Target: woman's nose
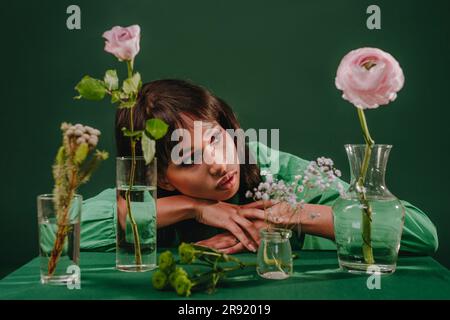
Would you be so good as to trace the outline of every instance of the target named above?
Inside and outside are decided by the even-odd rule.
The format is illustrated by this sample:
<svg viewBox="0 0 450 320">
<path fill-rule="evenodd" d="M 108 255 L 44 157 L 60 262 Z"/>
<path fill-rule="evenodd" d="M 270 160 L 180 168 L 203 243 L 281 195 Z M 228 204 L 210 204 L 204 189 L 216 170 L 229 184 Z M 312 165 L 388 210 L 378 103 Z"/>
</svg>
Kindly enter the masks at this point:
<svg viewBox="0 0 450 320">
<path fill-rule="evenodd" d="M 206 164 L 208 165 L 209 173 L 214 176 L 221 176 L 225 174 L 226 172 L 226 163 L 223 161 L 221 152 L 217 152 L 215 148 L 211 146 L 208 146 L 204 151 L 204 159 Z"/>
<path fill-rule="evenodd" d="M 217 163 L 215 162 L 209 166 L 209 171 L 211 175 L 216 176 L 223 176 L 226 172 L 226 164 L 224 163 Z"/>
</svg>

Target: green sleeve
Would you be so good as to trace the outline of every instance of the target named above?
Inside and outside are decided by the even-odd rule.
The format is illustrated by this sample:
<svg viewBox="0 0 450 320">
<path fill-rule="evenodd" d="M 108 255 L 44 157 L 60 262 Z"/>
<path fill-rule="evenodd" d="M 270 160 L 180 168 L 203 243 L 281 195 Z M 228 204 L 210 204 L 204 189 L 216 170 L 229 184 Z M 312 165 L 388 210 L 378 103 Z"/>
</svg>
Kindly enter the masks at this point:
<svg viewBox="0 0 450 320">
<path fill-rule="evenodd" d="M 406 252 L 424 254 L 433 254 L 438 248 L 438 239 L 436 227 L 434 225 L 425 213 L 418 208 L 403 200 L 401 201 L 405 208 L 405 219 L 402 236 L 400 250 Z"/>
<path fill-rule="evenodd" d="M 405 219 L 401 241 L 400 250 L 404 252 L 427 254 L 435 252 L 438 246 L 438 240 L 435 226 L 433 224 L 424 212 L 405 201 L 401 201 L 405 208 Z M 279 166 L 270 166 L 270 152 L 274 151 L 260 142 L 249 142 L 249 149 L 254 153 L 261 170 L 267 170 L 273 167 L 278 167 L 278 173 L 272 172 L 278 179 L 282 179 L 288 182 L 292 182 L 296 174 L 302 174 L 310 162 L 293 155 L 285 152 L 279 151 Z M 309 190 L 305 190 L 298 196 L 303 197 L 306 195 L 305 200 L 308 203 L 318 204 L 332 206 L 337 198 L 339 197 L 339 193 L 337 189 L 332 188 L 324 192 Z M 302 249 L 327 250 L 336 250 L 335 243 L 328 239 L 310 235 L 305 235 Z M 341 181 L 345 188 L 349 187 L 347 182 Z"/>
<path fill-rule="evenodd" d="M 80 249 L 83 251 L 115 251 L 116 235 L 116 193 L 114 188 L 107 189 L 94 197 L 88 199 L 83 202 L 81 218 L 81 232 Z"/>
</svg>

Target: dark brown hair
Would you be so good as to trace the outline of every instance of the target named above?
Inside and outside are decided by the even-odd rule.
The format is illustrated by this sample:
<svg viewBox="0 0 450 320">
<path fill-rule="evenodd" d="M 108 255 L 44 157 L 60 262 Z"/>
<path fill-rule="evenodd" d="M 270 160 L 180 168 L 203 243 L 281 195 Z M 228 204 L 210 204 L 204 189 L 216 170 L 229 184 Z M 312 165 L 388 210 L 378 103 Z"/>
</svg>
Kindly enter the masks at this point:
<svg viewBox="0 0 450 320">
<path fill-rule="evenodd" d="M 183 80 L 171 79 L 154 81 L 144 84 L 140 91 L 133 111 L 134 125 L 134 130 L 143 130 L 146 120 L 152 118 L 159 118 L 165 121 L 169 126 L 168 133 L 162 138 L 156 141 L 156 151 L 158 174 L 159 178 L 165 176 L 170 159 L 172 149 L 179 141 L 171 141 L 172 130 L 179 128 L 187 128 L 187 124 L 180 115 L 182 114 L 196 120 L 215 121 L 225 129 L 239 129 L 240 126 L 236 116 L 230 106 L 223 100 L 215 96 L 209 91 L 202 87 Z M 246 191 L 254 188 L 261 180 L 258 166 L 247 160 L 252 156 L 249 152 L 247 144 L 245 147 L 246 160 L 240 164 L 240 188 L 238 192 L 243 195 Z M 131 148 L 129 138 L 124 137 L 121 129 L 124 127 L 129 128 L 130 124 L 130 109 L 123 108 L 117 111 L 115 128 L 117 151 L 117 156 L 129 156 Z M 139 142 L 136 146 L 136 154 L 141 156 L 142 152 Z M 159 195 L 170 194 L 165 192 L 158 189 Z M 235 146 L 238 141 L 235 137 Z M 245 197 L 240 197 L 243 201 Z"/>
</svg>

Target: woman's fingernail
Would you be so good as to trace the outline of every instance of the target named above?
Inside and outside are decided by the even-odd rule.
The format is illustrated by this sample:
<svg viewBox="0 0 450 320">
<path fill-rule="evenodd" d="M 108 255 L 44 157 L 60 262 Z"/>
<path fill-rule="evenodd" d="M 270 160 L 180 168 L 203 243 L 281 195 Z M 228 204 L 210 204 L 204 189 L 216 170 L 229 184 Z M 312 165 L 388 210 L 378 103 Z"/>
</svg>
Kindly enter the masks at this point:
<svg viewBox="0 0 450 320">
<path fill-rule="evenodd" d="M 249 244 L 249 248 L 252 252 L 256 252 L 256 248 L 252 245 L 254 244 Z"/>
</svg>

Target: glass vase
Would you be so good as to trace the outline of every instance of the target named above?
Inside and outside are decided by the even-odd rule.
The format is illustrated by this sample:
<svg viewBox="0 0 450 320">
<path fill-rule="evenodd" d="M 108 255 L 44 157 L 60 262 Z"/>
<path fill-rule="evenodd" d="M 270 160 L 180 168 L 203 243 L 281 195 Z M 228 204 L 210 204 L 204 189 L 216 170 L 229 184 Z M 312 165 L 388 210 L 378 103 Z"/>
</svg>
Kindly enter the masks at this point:
<svg viewBox="0 0 450 320">
<path fill-rule="evenodd" d="M 365 273 L 369 271 L 382 273 L 390 273 L 395 272 L 404 220 L 405 210 L 402 204 L 387 188 L 385 182 L 385 175 L 388 158 L 392 145 L 373 145 L 371 148 L 365 145 L 350 145 L 345 145 L 351 171 L 351 181 L 348 190 L 336 200 L 333 206 L 335 239 L 340 268 L 350 272 Z"/>
<path fill-rule="evenodd" d="M 79 261 L 80 245 L 80 222 L 82 203 L 82 195 L 74 195 L 69 207 L 65 210 L 58 213 L 55 208 L 54 195 L 50 194 L 44 194 L 37 197 L 38 230 L 39 238 L 40 268 L 40 275 L 41 283 L 46 284 L 64 285 L 80 283 Z"/>
<path fill-rule="evenodd" d="M 156 217 L 157 183 L 157 161 L 155 157 L 150 164 L 146 165 L 143 157 L 136 157 L 134 162 L 131 157 L 117 157 L 116 163 L 117 217 L 116 240 L 116 268 L 121 271 L 136 272 L 142 272 L 155 269 L 157 265 L 156 249 L 157 231 Z"/>
<path fill-rule="evenodd" d="M 261 240 L 257 255 L 257 274 L 263 278 L 280 280 L 288 278 L 292 273 L 293 268 L 292 251 L 290 241 L 292 234 L 291 230 L 279 228 L 273 228 L 269 229 L 260 229 Z"/>
</svg>

